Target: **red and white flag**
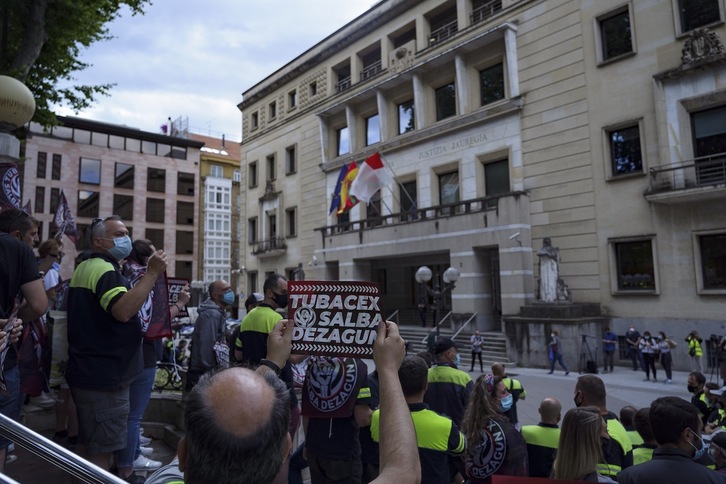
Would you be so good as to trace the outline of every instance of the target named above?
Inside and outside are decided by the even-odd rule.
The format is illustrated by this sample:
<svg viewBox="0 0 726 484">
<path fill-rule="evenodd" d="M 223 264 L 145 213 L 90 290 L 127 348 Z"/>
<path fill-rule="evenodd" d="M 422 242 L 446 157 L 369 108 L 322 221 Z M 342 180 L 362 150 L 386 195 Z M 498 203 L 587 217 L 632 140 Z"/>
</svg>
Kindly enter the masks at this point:
<svg viewBox="0 0 726 484">
<path fill-rule="evenodd" d="M 56 238 L 60 239 L 64 233 L 75 245 L 78 238 L 78 231 L 67 200 L 62 190 L 61 190 L 57 207 L 57 210 L 53 222 L 57 231 Z"/>
<path fill-rule="evenodd" d="M 358 174 L 351 185 L 349 193 L 358 199 L 368 203 L 374 194 L 380 189 L 384 187 L 393 185 L 394 181 L 392 177 L 387 171 L 382 161 L 380 153 L 378 151 L 363 162 L 359 167 Z"/>
</svg>

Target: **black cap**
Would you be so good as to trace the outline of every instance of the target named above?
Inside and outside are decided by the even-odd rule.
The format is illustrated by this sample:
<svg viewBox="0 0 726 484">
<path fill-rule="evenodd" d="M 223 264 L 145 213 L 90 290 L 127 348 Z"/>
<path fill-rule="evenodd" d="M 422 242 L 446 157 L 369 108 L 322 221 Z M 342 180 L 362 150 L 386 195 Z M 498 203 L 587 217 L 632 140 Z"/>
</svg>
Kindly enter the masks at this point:
<svg viewBox="0 0 726 484">
<path fill-rule="evenodd" d="M 451 348 L 457 348 L 456 344 L 451 338 L 445 337 L 440 337 L 437 342 L 435 346 L 434 353 L 436 355 L 443 353 Z"/>
</svg>

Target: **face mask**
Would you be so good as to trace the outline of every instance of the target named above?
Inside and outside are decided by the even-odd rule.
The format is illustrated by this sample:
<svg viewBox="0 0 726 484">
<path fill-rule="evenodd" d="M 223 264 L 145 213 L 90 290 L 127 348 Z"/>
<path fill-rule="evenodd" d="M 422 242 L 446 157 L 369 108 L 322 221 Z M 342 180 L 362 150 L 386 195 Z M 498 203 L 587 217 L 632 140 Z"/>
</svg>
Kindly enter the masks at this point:
<svg viewBox="0 0 726 484">
<path fill-rule="evenodd" d="M 551 337 L 553 338 L 556 336 L 553 334 L 551 334 Z"/>
<path fill-rule="evenodd" d="M 577 397 L 577 393 L 573 399 L 573 401 L 576 407 L 580 407 L 582 405 L 582 401 L 578 402 Z"/>
<path fill-rule="evenodd" d="M 273 298 L 275 303 L 278 307 L 283 309 L 287 307 L 288 301 L 288 295 L 286 294 L 278 294 L 273 292 Z"/>
<path fill-rule="evenodd" d="M 708 449 L 708 446 L 704 443 L 702 439 L 691 430 L 694 436 L 695 436 L 700 440 L 701 444 L 700 448 L 696 448 L 693 444 L 689 442 L 689 443 L 695 450 L 696 451 L 693 457 L 692 456 L 693 460 L 699 460 L 704 454 Z"/>
<path fill-rule="evenodd" d="M 230 305 L 234 302 L 235 296 L 234 292 L 233 291 L 229 291 L 224 293 L 222 300 L 226 305 Z"/>
<path fill-rule="evenodd" d="M 687 385 L 687 389 L 689 393 L 695 393 L 697 389 L 697 387 L 695 386 Z"/>
<path fill-rule="evenodd" d="M 460 365 L 461 361 L 461 356 L 458 352 L 455 357 L 455 365 L 458 367 Z"/>
<path fill-rule="evenodd" d="M 130 236 L 123 236 L 121 237 L 117 237 L 113 239 L 114 243 L 114 247 L 108 249 L 108 253 L 118 261 L 127 257 L 131 253 L 132 249 L 132 242 Z"/>
<path fill-rule="evenodd" d="M 649 335 L 644 335 L 644 339 L 649 340 L 650 340 L 651 336 Z"/>
<path fill-rule="evenodd" d="M 504 412 L 510 410 L 513 404 L 513 396 L 510 394 L 502 399 L 501 400 L 501 407 Z"/>
</svg>

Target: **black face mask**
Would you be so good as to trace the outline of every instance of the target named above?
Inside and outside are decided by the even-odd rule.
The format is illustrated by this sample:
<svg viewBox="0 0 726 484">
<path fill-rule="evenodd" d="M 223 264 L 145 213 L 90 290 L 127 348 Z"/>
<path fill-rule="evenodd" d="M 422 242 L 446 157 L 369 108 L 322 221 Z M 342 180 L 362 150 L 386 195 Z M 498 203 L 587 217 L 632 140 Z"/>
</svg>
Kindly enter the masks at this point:
<svg viewBox="0 0 726 484">
<path fill-rule="evenodd" d="M 283 294 L 278 294 L 274 292 L 273 293 L 273 299 L 275 303 L 278 307 L 283 309 L 287 307 L 288 301 L 288 297 L 287 293 Z"/>
<path fill-rule="evenodd" d="M 582 401 L 578 402 L 577 398 L 577 394 L 576 394 L 573 399 L 574 403 L 576 407 L 580 407 L 582 405 Z"/>
<path fill-rule="evenodd" d="M 697 387 L 695 386 L 687 385 L 687 388 L 688 392 L 693 393 L 695 393 L 697 389 Z"/>
</svg>

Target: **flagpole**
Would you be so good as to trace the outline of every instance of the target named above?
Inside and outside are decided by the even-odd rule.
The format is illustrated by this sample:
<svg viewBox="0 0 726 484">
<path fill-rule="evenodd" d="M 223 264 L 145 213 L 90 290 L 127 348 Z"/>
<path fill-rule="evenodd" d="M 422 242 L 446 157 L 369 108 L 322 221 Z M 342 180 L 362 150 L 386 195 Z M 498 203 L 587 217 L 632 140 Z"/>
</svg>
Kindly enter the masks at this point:
<svg viewBox="0 0 726 484">
<path fill-rule="evenodd" d="M 399 181 L 397 176 L 392 168 L 391 164 L 388 162 L 383 154 L 379 152 L 380 156 L 384 162 L 384 167 L 388 168 L 393 175 L 394 182 L 401 188 L 401 190 L 406 196 L 414 207 L 418 204 L 411 196 L 403 187 L 402 183 Z M 394 190 L 390 187 L 394 201 L 398 203 L 400 208 L 401 201 L 396 195 Z M 391 215 L 393 213 L 389 207 L 389 211 L 391 211 Z"/>
</svg>

